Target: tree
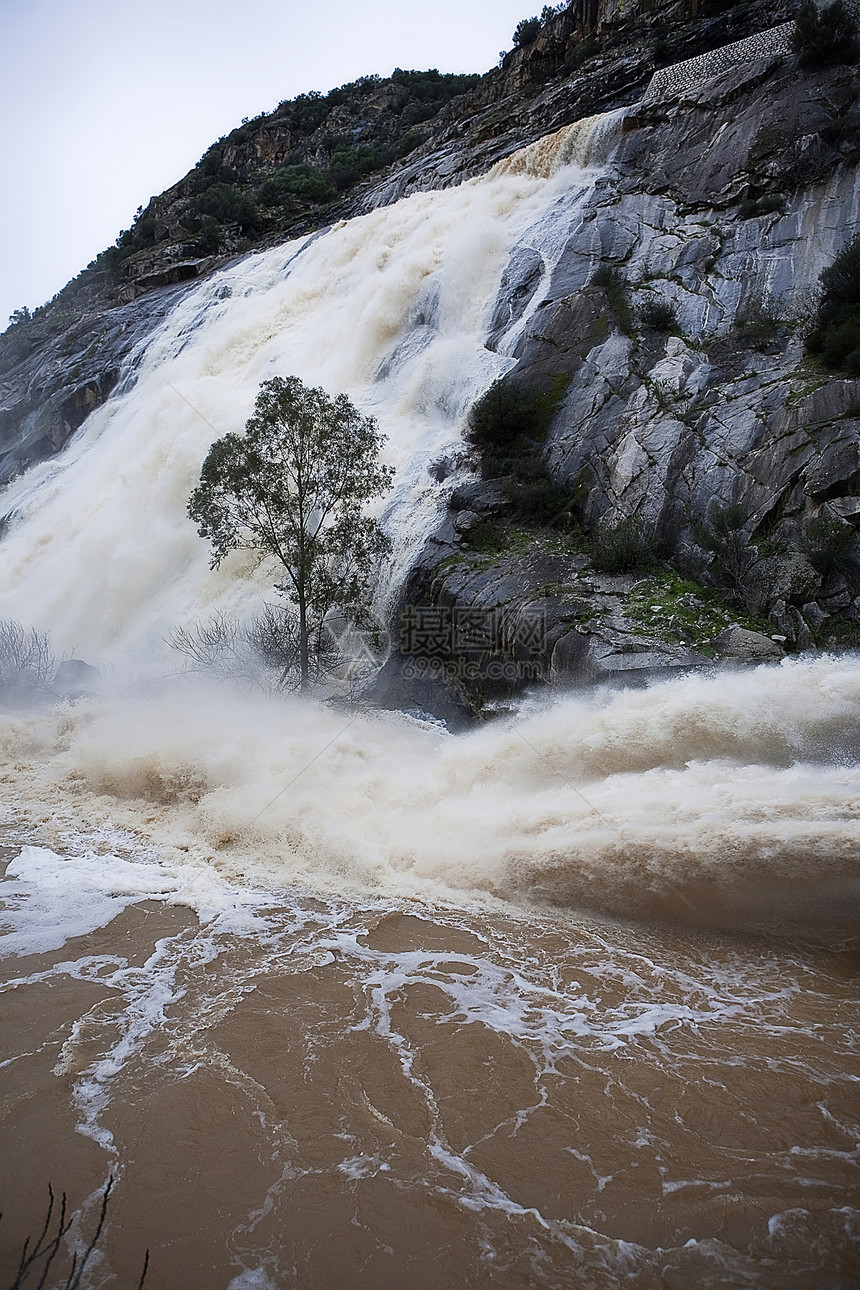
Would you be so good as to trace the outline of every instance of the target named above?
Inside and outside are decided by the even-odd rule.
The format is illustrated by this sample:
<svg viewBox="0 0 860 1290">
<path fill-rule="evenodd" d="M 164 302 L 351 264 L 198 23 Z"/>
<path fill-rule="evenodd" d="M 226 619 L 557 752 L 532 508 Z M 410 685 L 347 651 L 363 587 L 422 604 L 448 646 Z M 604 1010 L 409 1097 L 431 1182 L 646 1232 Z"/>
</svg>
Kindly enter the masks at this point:
<svg viewBox="0 0 860 1290">
<path fill-rule="evenodd" d="M 812 329 L 806 341 L 806 350 L 819 355 L 823 366 L 829 369 L 843 369 L 852 375 L 860 375 L 860 234 L 857 234 L 821 274 L 822 293 Z"/>
<path fill-rule="evenodd" d="M 515 47 L 520 48 L 532 43 L 537 37 L 541 28 L 541 20 L 537 17 L 533 17 L 529 19 L 524 19 L 519 22 L 513 34 L 513 40 Z"/>
<path fill-rule="evenodd" d="M 322 389 L 306 387 L 297 377 L 276 377 L 263 382 L 243 435 L 231 433 L 214 442 L 203 464 L 199 483 L 189 499 L 188 514 L 213 547 L 211 565 L 216 568 L 231 549 L 248 549 L 277 558 L 285 574 L 276 588 L 297 611 L 296 649 L 302 690 L 307 690 L 312 662 L 317 665 L 323 649 L 327 617 L 337 608 L 345 618 L 360 626 L 369 624 L 368 585 L 373 567 L 391 546 L 376 521 L 362 512 L 365 503 L 390 488 L 393 470 L 378 461 L 383 438 L 374 419 L 360 413 L 343 393 L 332 399 Z"/>
<path fill-rule="evenodd" d="M 796 15 L 792 43 L 795 51 L 799 53 L 801 63 L 810 66 L 826 65 L 832 63 L 853 62 L 857 54 L 857 27 L 854 19 L 842 0 L 834 0 L 831 4 L 819 9 L 814 0 L 804 0 Z"/>
</svg>

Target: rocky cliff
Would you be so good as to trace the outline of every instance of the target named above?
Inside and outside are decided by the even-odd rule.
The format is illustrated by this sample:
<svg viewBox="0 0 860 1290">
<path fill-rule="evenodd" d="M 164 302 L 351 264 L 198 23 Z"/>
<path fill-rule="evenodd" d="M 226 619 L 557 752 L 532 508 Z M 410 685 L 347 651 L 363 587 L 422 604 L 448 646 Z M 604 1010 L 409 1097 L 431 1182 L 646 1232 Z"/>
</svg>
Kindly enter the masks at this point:
<svg viewBox="0 0 860 1290">
<path fill-rule="evenodd" d="M 700 59 L 658 78 L 642 101 L 627 112 L 606 175 L 569 232 L 564 252 L 548 274 L 540 257 L 524 245 L 508 270 L 496 315 L 507 318 L 540 299 L 519 341 L 506 383 L 512 390 L 566 391 L 539 449 L 509 453 L 481 444 L 473 459 L 483 478 L 453 493 L 451 513 L 413 572 L 405 602 L 431 606 L 454 622 L 484 613 L 497 639 L 486 643 L 487 658 L 502 645 L 508 669 L 462 671 L 456 652 L 439 648 L 420 663 L 407 651 L 405 666 L 410 685 L 447 677 L 452 695 L 483 703 L 532 678 L 604 678 L 704 662 L 715 655 L 748 660 L 780 657 L 782 650 L 857 643 L 860 612 L 857 525 L 860 520 L 860 382 L 823 371 L 804 356 L 804 345 L 822 273 L 860 228 L 857 158 L 860 80 L 853 65 L 808 72 L 798 64 L 782 31 L 738 60 Z M 402 659 L 390 666 L 395 693 Z M 545 486 L 535 506 L 535 478 Z"/>
</svg>

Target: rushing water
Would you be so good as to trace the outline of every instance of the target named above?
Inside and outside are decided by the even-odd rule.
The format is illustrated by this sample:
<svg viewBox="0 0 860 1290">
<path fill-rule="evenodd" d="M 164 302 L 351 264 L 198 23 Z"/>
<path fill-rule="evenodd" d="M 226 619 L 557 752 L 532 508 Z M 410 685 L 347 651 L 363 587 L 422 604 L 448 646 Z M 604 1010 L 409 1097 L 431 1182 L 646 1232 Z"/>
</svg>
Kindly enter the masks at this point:
<svg viewBox="0 0 860 1290">
<path fill-rule="evenodd" d="M 593 189 L 588 149 L 612 132 L 605 118 L 543 140 L 480 181 L 408 200 L 306 241 L 250 258 L 189 295 L 137 359 L 135 383 L 90 419 L 62 458 L 32 470 L 6 492 L 15 520 L 1 547 L 0 612 L 53 631 L 56 643 L 105 667 L 104 693 L 75 703 L 0 716 L 5 789 L 0 1096 L 0 1285 L 9 1281 L 24 1234 L 39 1234 L 49 1179 L 76 1212 L 68 1247 L 85 1246 L 107 1176 L 116 1178 L 105 1236 L 82 1284 L 136 1286 L 145 1246 L 152 1248 L 149 1290 L 450 1287 L 855 1287 L 859 1278 L 856 954 L 860 660 L 822 657 L 737 673 L 696 674 L 641 690 L 533 698 L 511 719 L 459 737 L 402 714 L 356 714 L 169 678 L 165 634 L 217 608 L 243 614 L 266 586 L 266 574 L 237 558 L 214 573 L 183 508 L 209 442 L 247 417 L 260 379 L 278 372 L 346 391 L 381 420 L 399 483 L 383 517 L 396 541 L 393 588 L 450 487 L 426 469 L 442 456 L 456 464 L 463 412 L 508 364 L 522 318 L 492 352 L 483 344 L 504 267 L 524 247 L 553 263 Z"/>
</svg>

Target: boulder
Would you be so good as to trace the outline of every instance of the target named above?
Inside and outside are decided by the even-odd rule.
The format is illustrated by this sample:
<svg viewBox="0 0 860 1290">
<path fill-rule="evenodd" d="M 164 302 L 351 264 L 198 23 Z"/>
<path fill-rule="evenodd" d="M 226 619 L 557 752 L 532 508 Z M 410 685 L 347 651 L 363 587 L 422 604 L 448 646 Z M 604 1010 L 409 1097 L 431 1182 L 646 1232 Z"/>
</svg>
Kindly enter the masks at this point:
<svg viewBox="0 0 860 1290">
<path fill-rule="evenodd" d="M 730 626 L 718 635 L 712 643 L 720 656 L 733 661 L 753 664 L 757 663 L 778 661 L 785 655 L 780 643 L 761 633 L 736 626 Z"/>
<path fill-rule="evenodd" d="M 71 658 L 60 662 L 53 680 L 53 691 L 68 700 L 91 694 L 99 688 L 102 679 L 98 669 L 82 660 Z"/>
</svg>

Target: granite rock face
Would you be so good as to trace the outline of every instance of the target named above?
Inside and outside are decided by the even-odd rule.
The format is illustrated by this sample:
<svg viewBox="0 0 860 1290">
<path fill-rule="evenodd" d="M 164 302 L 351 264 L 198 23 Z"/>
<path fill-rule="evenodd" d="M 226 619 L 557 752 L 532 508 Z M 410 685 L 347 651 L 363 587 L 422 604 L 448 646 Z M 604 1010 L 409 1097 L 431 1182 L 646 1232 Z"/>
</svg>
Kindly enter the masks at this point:
<svg viewBox="0 0 860 1290">
<path fill-rule="evenodd" d="M 750 518 L 750 536 L 826 506 L 845 519 L 854 515 L 860 483 L 860 381 L 831 377 L 803 363 L 803 333 L 812 312 L 820 273 L 860 228 L 860 176 L 854 164 L 836 162 L 819 181 L 785 195 L 783 210 L 742 218 L 735 202 L 750 186 L 757 142 L 773 118 L 793 121 L 798 133 L 826 132 L 827 90 L 834 90 L 853 106 L 860 87 L 855 69 L 841 71 L 826 84 L 817 77 L 798 94 L 796 71 L 790 63 L 763 79 L 758 64 L 731 69 L 700 88 L 634 113 L 612 159 L 609 178 L 584 209 L 516 351 L 512 377 L 525 384 L 545 381 L 549 372 L 570 378 L 567 396 L 551 427 L 545 452 L 549 471 L 561 483 L 587 480 L 586 524 L 637 514 L 672 551 L 680 549 L 713 503 L 738 502 Z M 612 317 L 612 306 L 593 278 L 601 265 L 614 266 L 626 281 L 634 319 L 625 336 Z M 655 303 L 667 307 L 675 321 L 668 335 L 647 323 Z"/>
<path fill-rule="evenodd" d="M 121 393 L 134 379 L 137 362 L 155 327 L 171 310 L 187 288 L 174 286 L 152 293 L 138 301 L 106 310 L 97 306 L 66 315 L 56 310 L 24 327 L 13 328 L 5 348 L 5 371 L 0 372 L 0 485 L 7 482 L 30 465 L 58 453 L 90 414 L 114 392 Z"/>
<path fill-rule="evenodd" d="M 744 521 L 734 537 L 736 570 L 722 586 L 727 601 L 757 617 L 756 629 L 735 622 L 691 649 L 650 635 L 641 621 L 629 621 L 623 589 L 581 568 L 576 578 L 553 574 L 536 557 L 546 534 L 535 533 L 516 563 L 472 552 L 473 530 L 454 525 L 454 541 L 427 548 L 407 590 L 408 603 L 444 606 L 451 616 L 494 607 L 513 619 L 540 606 L 545 629 L 542 680 L 557 683 L 636 676 L 702 664 L 701 643 L 711 657 L 739 664 L 779 659 L 783 652 L 855 637 L 860 608 L 860 381 L 822 372 L 804 359 L 804 332 L 814 311 L 820 273 L 860 230 L 860 176 L 846 125 L 859 111 L 860 79 L 854 67 L 805 74 L 777 43 L 760 59 L 731 62 L 696 85 L 682 75 L 629 111 L 603 180 L 575 214 L 562 254 L 544 273 L 527 244 L 516 249 L 505 276 L 488 343 L 516 318 L 527 317 L 506 380 L 523 389 L 567 381 L 565 400 L 552 420 L 540 459 L 547 478 L 571 496 L 584 531 L 595 533 L 634 519 L 645 538 L 680 573 L 714 586 L 718 556 L 701 546 L 701 534 L 716 514 L 733 506 Z M 806 551 L 804 534 L 818 522 L 844 538 L 842 567 L 826 567 L 826 553 Z M 500 693 L 486 678 L 470 695 L 485 703 Z M 468 501 L 472 514 L 482 510 L 482 482 Z M 541 601 L 541 582 L 556 584 L 553 597 Z M 625 318 L 618 317 L 618 284 L 627 300 Z M 510 518 L 510 541 L 526 541 Z M 489 499 L 497 524 L 506 517 Z M 662 306 L 661 327 L 648 323 Z M 605 284 L 613 273 L 617 298 Z"/>
</svg>

